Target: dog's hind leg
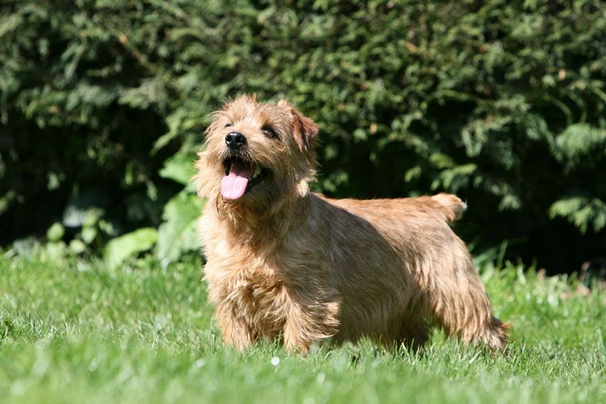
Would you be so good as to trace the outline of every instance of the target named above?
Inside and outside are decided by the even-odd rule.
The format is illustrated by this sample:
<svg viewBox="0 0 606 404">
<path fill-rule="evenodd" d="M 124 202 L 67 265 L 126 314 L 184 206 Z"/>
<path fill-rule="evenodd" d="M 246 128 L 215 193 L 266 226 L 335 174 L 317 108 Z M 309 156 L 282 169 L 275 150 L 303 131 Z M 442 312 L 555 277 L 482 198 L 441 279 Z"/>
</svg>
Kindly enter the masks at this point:
<svg viewBox="0 0 606 404">
<path fill-rule="evenodd" d="M 504 348 L 507 342 L 507 330 L 509 326 L 493 316 L 491 303 L 480 278 L 474 268 L 470 256 L 457 260 L 453 260 L 454 267 L 448 274 L 443 273 L 437 276 L 431 286 L 427 297 L 431 313 L 437 325 L 443 328 L 447 334 L 457 336 L 465 343 L 475 344 L 480 343 L 493 350 L 499 350 Z"/>
</svg>

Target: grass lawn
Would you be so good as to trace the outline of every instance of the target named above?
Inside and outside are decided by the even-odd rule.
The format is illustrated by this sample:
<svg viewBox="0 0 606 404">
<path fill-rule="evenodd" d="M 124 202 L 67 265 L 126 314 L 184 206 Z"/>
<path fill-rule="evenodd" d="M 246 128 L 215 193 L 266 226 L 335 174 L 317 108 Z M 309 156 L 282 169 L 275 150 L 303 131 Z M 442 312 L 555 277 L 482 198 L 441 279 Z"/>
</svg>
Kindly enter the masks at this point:
<svg viewBox="0 0 606 404">
<path fill-rule="evenodd" d="M 508 264 L 499 269 L 485 263 L 480 268 L 498 316 L 515 324 L 512 333 L 513 343 L 509 355 L 494 357 L 481 351 L 461 346 L 437 333 L 423 354 L 382 352 L 367 342 L 314 352 L 305 358 L 290 354 L 266 341 L 243 353 L 224 347 L 212 318 L 212 308 L 207 305 L 205 285 L 200 280 L 200 261 L 193 259 L 164 268 L 151 259 L 145 259 L 126 267 L 110 270 L 103 262 L 52 258 L 39 255 L 34 258 L 18 257 L 0 252 L 0 403 L 163 403 L 206 402 L 245 403 L 436 402 L 486 403 L 490 402 L 541 403 L 606 402 L 606 292 L 580 293 L 575 283 L 556 278 L 544 278 L 531 271 L 524 273 L 521 267 Z"/>
</svg>

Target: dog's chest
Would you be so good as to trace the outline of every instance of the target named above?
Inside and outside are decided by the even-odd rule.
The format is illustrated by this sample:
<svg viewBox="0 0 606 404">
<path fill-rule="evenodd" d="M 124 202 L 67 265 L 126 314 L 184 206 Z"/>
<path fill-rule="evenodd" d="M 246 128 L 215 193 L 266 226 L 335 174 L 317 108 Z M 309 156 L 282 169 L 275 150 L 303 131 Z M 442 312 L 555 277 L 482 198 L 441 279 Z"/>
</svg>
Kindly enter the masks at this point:
<svg viewBox="0 0 606 404">
<path fill-rule="evenodd" d="M 235 243 L 233 239 L 225 238 L 217 234 L 208 238 L 208 261 L 205 271 L 206 279 L 209 283 L 210 300 L 216 304 L 227 304 L 233 314 L 250 327 L 257 336 L 264 336 L 272 338 L 278 337 L 283 331 L 291 301 L 289 297 L 288 286 L 278 274 L 282 272 L 283 263 L 277 260 L 275 250 L 265 247 L 263 252 L 258 246 L 247 243 Z"/>
</svg>

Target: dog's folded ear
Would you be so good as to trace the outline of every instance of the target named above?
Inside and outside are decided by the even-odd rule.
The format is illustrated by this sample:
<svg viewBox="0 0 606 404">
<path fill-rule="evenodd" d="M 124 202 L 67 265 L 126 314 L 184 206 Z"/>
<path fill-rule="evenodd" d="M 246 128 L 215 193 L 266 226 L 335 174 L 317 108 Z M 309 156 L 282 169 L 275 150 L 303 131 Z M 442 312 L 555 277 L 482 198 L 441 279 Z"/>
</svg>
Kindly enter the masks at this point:
<svg viewBox="0 0 606 404">
<path fill-rule="evenodd" d="M 319 132 L 319 127 L 313 120 L 305 116 L 287 101 L 282 99 L 278 104 L 278 106 L 288 108 L 290 111 L 294 120 L 293 125 L 293 132 L 297 143 L 301 151 L 305 152 L 315 146 L 316 139 Z"/>
</svg>

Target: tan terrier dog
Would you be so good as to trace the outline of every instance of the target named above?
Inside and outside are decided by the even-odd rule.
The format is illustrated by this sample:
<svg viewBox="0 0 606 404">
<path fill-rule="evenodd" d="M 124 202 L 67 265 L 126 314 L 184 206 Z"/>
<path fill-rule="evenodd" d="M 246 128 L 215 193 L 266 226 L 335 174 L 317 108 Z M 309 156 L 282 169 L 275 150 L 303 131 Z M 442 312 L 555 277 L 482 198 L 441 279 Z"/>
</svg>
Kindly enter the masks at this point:
<svg viewBox="0 0 606 404">
<path fill-rule="evenodd" d="M 455 195 L 441 194 L 430 197 L 372 200 L 335 200 L 310 192 L 308 184 L 314 177 L 316 162 L 314 148 L 319 126 L 284 100 L 275 105 L 257 102 L 255 97 L 241 96 L 218 111 L 207 131 L 206 147 L 196 164 L 198 195 L 208 200 L 199 227 L 207 262 L 204 270 L 209 289 L 209 300 L 216 305 L 216 315 L 225 343 L 243 349 L 261 337 L 280 338 L 288 349 L 304 352 L 314 343 L 331 337 L 336 343 L 367 337 L 386 346 L 421 346 L 428 340 L 430 327 L 436 325 L 467 343 L 480 343 L 494 350 L 503 348 L 507 342 L 506 325 L 492 315 L 491 304 L 466 247 L 449 226 L 467 206 Z"/>
</svg>

